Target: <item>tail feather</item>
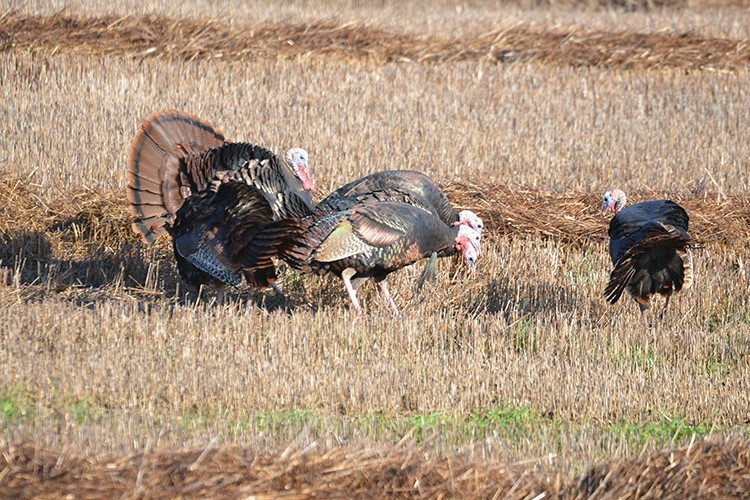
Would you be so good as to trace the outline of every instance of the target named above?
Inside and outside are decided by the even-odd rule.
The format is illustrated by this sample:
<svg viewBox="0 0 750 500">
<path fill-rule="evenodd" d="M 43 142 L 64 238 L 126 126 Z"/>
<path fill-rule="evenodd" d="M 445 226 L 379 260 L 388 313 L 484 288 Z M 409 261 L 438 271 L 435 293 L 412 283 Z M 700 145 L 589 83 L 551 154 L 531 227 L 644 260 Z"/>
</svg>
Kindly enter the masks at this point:
<svg viewBox="0 0 750 500">
<path fill-rule="evenodd" d="M 687 233 L 662 226 L 656 226 L 647 232 L 644 238 L 628 250 L 622 258 L 614 267 L 610 275 L 610 279 L 604 291 L 605 299 L 611 304 L 615 304 L 637 275 L 636 281 L 644 281 L 637 286 L 636 292 L 643 299 L 669 285 L 669 289 L 679 290 L 690 286 L 692 282 L 692 265 L 685 266 L 686 259 L 680 254 L 692 255 L 689 248 L 691 240 Z M 674 258 L 669 260 L 664 268 L 651 275 L 649 271 L 643 268 L 643 260 L 655 252 L 673 252 L 673 257 L 681 259 L 682 266 L 675 266 Z"/>
<path fill-rule="evenodd" d="M 611 304 L 615 304 L 620 298 L 636 271 L 633 265 L 633 258 L 627 258 L 621 260 L 613 270 L 610 276 L 610 279 L 605 289 L 604 294 L 607 301 Z"/>
<path fill-rule="evenodd" d="M 173 109 L 152 114 L 141 126 L 136 134 L 130 147 L 128 162 L 128 199 L 131 212 L 136 218 L 133 228 L 147 244 L 153 242 L 162 232 L 163 218 L 154 216 L 164 214 L 174 214 L 181 205 L 184 198 L 182 188 L 184 181 L 181 177 L 181 165 L 188 156 L 213 147 L 219 146 L 225 142 L 223 134 L 209 123 L 184 112 Z"/>
</svg>

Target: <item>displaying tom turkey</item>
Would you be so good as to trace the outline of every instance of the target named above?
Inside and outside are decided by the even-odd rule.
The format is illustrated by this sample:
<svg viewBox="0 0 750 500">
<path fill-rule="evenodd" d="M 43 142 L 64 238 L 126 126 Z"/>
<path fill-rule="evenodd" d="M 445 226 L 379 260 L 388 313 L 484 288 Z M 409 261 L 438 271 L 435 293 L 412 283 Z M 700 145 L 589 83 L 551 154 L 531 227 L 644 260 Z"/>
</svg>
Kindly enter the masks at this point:
<svg viewBox="0 0 750 500">
<path fill-rule="evenodd" d="M 135 217 L 133 228 L 147 245 L 169 229 L 173 231 L 173 245 L 180 275 L 188 283 L 197 287 L 203 284 L 238 285 L 244 273 L 250 284 L 256 286 L 272 286 L 275 275 L 273 268 L 264 267 L 256 273 L 249 269 L 234 240 L 236 226 L 248 232 L 250 222 L 259 229 L 265 223 L 289 217 L 303 217 L 312 213 L 313 205 L 310 192 L 313 188 L 309 173 L 307 152 L 300 148 L 289 149 L 282 159 L 263 147 L 247 143 L 234 143 L 226 141 L 222 133 L 208 122 L 178 110 L 169 110 L 152 114 L 142 125 L 132 141 L 128 162 L 128 199 L 131 212 Z M 225 184 L 232 184 L 231 188 L 221 189 Z M 242 190 L 241 185 L 253 188 Z"/>
<path fill-rule="evenodd" d="M 174 217 L 186 198 L 205 190 L 215 190 L 223 182 L 235 181 L 254 186 L 269 203 L 276 217 L 302 217 L 311 213 L 313 206 L 310 192 L 314 189 L 309 173 L 307 152 L 300 148 L 288 149 L 282 159 L 263 147 L 247 143 L 233 143 L 225 140 L 223 133 L 206 121 L 179 110 L 168 110 L 153 114 L 143 123 L 132 141 L 128 161 L 128 182 L 127 192 L 130 209 L 135 218 L 133 228 L 148 245 L 165 232 L 164 224 Z"/>
<path fill-rule="evenodd" d="M 381 296 L 397 315 L 398 309 L 391 296 L 385 280 L 390 273 L 418 261 L 434 252 L 440 254 L 457 251 L 462 254 L 463 262 L 470 268 L 474 266 L 478 253 L 477 247 L 479 234 L 467 225 L 448 226 L 438 217 L 426 210 L 406 203 L 385 201 L 377 203 L 359 203 L 345 210 L 331 213 L 318 210 L 312 215 L 300 220 L 298 226 L 290 230 L 285 237 L 288 244 L 280 250 L 280 256 L 294 268 L 306 273 L 324 274 L 329 273 L 342 277 L 355 310 L 361 312 L 354 285 L 366 278 L 371 278 L 377 283 Z"/>
<path fill-rule="evenodd" d="M 366 201 L 368 197 L 373 198 L 372 194 L 377 193 L 376 200 L 405 202 L 428 210 L 438 217 L 447 225 L 467 224 L 480 234 L 484 231 L 483 221 L 474 212 L 467 210 L 457 212 L 440 188 L 433 180 L 423 173 L 411 170 L 395 170 L 374 173 L 346 184 L 330 194 L 316 206 L 316 210 L 325 211 L 332 213 L 349 209 L 354 204 Z M 426 279 L 434 280 L 436 268 L 437 253 L 432 253 L 418 284 L 418 290 Z M 442 252 L 441 256 L 454 255 L 455 251 Z"/>
<path fill-rule="evenodd" d="M 626 207 L 626 197 L 623 191 L 616 189 L 603 194 L 602 212 L 610 211 L 615 214 L 609 224 L 610 251 L 613 267 L 609 281 L 604 292 L 607 302 L 615 304 L 625 290 L 638 304 L 644 323 L 647 323 L 646 314 L 652 295 L 657 294 L 665 296 L 665 303 L 660 316 L 666 312 L 672 293 L 691 287 L 693 280 L 693 270 L 691 246 L 691 239 L 688 233 L 689 216 L 682 207 L 670 200 L 646 201 Z"/>
</svg>

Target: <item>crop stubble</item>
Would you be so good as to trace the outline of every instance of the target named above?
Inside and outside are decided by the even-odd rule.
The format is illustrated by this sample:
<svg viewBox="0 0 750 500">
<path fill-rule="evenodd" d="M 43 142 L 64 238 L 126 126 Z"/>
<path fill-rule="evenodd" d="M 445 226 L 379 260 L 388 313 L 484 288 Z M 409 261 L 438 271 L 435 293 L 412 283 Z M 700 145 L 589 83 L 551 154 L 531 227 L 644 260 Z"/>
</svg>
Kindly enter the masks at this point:
<svg viewBox="0 0 750 500">
<path fill-rule="evenodd" d="M 23 439 L 49 446 L 70 445 L 87 452 L 133 452 L 152 446 L 200 445 L 213 437 L 266 450 L 318 440 L 324 448 L 389 443 L 393 436 L 381 428 L 365 429 L 356 417 L 378 413 L 395 417 L 438 412 L 459 417 L 490 406 L 530 407 L 543 414 L 544 430 L 517 442 L 487 435 L 482 446 L 460 435 L 434 438 L 434 453 L 456 452 L 473 460 L 512 460 L 556 454 L 549 468 L 567 474 L 602 454 L 615 460 L 641 451 L 605 432 L 607 422 L 649 422 L 667 415 L 721 427 L 721 434 L 744 431 L 750 412 L 750 318 L 747 314 L 748 159 L 747 56 L 742 43 L 692 34 L 682 54 L 669 47 L 680 39 L 662 32 L 644 40 L 579 29 L 587 46 L 649 43 L 669 56 L 637 56 L 629 64 L 608 55 L 582 69 L 580 53 L 561 48 L 556 30 L 517 28 L 514 36 L 532 36 L 533 55 L 499 63 L 494 36 L 458 52 L 439 35 L 398 34 L 323 22 L 312 25 L 342 33 L 353 49 L 316 52 L 301 35 L 283 59 L 227 47 L 220 59 L 177 38 L 148 53 L 105 35 L 90 42 L 84 33 L 113 22 L 82 19 L 83 26 L 70 22 L 71 36 L 38 37 L 31 43 L 10 34 L 0 55 L 3 204 L 0 213 L 3 380 L 27 394 L 34 415 L 7 428 L 6 443 Z M 129 232 L 123 194 L 126 148 L 139 122 L 151 111 L 172 105 L 210 119 L 235 140 L 253 140 L 277 150 L 300 144 L 311 150 L 320 194 L 368 171 L 415 167 L 439 179 L 458 206 L 476 208 L 491 229 L 477 275 L 469 278 L 444 261 L 439 286 L 429 289 L 422 302 L 413 298 L 413 278 L 401 273 L 390 280 L 406 317 L 391 319 L 371 289 L 364 292 L 368 316 L 354 323 L 339 283 L 285 275 L 282 283 L 298 306 L 293 311 L 194 306 L 174 298 L 179 289 L 166 243 L 144 251 Z M 669 195 L 688 205 L 698 241 L 696 286 L 679 297 L 666 321 L 653 331 L 643 331 L 632 302 L 606 308 L 600 295 L 609 268 L 604 241 L 607 220 L 596 216 L 597 195 L 615 182 L 639 199 Z M 250 415 L 293 408 L 314 409 L 318 424 L 292 424 L 272 435 L 238 424 Z M 83 401 L 97 411 L 77 422 L 70 407 Z M 221 23 L 187 24 L 209 39 Z M 121 35 L 139 19 L 128 18 L 107 29 Z M 31 19 L 66 29 L 61 15 Z M 13 13 L 0 20 L 5 30 L 24 15 Z M 283 46 L 271 43 L 262 50 L 283 53 Z M 556 422 L 571 430 L 552 432 Z M 272 29 L 263 39 L 279 40 Z"/>
</svg>

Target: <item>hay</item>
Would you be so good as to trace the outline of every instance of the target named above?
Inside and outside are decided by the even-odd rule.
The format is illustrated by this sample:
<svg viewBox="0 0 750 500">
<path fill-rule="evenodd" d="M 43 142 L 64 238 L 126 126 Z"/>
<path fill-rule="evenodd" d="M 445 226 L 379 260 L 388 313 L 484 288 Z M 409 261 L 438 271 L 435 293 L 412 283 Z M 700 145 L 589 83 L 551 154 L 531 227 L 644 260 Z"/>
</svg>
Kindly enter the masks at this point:
<svg viewBox="0 0 750 500">
<path fill-rule="evenodd" d="M 502 234 L 533 234 L 555 238 L 561 241 L 575 243 L 606 240 L 610 217 L 600 215 L 601 193 L 553 193 L 524 189 L 512 189 L 505 185 L 489 183 L 479 186 L 458 182 L 449 182 L 442 186 L 447 196 L 458 209 L 471 209 L 483 217 L 491 233 Z M 697 245 L 718 244 L 730 246 L 742 245 L 747 246 L 750 242 L 750 197 L 746 195 L 725 195 L 706 192 L 700 189 L 694 192 L 666 194 L 644 191 L 628 193 L 629 203 L 648 200 L 668 198 L 680 204 L 688 211 L 690 218 L 690 232 Z"/>
<path fill-rule="evenodd" d="M 307 450 L 286 451 L 276 456 L 257 454 L 247 449 L 236 447 L 212 448 L 173 452 L 160 451 L 123 457 L 85 458 L 54 450 L 39 449 L 31 445 L 6 448 L 0 458 L 0 495 L 8 496 L 20 493 L 32 497 L 72 494 L 79 498 L 116 496 L 173 497 L 282 496 L 296 498 L 319 495 L 324 497 L 407 496 L 445 497 L 460 494 L 489 497 L 498 492 L 514 491 L 521 495 L 534 495 L 546 490 L 542 480 L 525 474 L 522 466 L 507 467 L 492 463 L 473 463 L 443 458 L 428 459 L 420 451 L 395 448 L 360 450 L 334 449 L 323 453 Z"/>
<path fill-rule="evenodd" d="M 491 60 L 498 62 L 529 61 L 568 66 L 598 66 L 636 68 L 671 67 L 698 69 L 731 70 L 750 66 L 750 45 L 740 40 L 705 37 L 690 33 L 642 33 L 597 31 L 571 27 L 539 28 L 529 25 L 453 37 L 443 37 L 392 32 L 363 24 L 331 21 L 315 21 L 304 24 L 264 23 L 245 29 L 236 29 L 215 20 L 174 19 L 156 16 L 136 16 L 83 18 L 57 14 L 49 16 L 32 16 L 9 12 L 0 17 L 0 50 L 42 50 L 131 57 L 172 57 L 186 60 L 220 58 L 227 60 L 275 59 L 308 56 L 384 62 L 441 62 Z"/>
<path fill-rule="evenodd" d="M 116 496 L 162 497 L 283 496 L 293 498 L 316 496 L 327 497 L 412 497 L 416 495 L 432 498 L 462 496 L 483 497 L 506 495 L 516 498 L 529 498 L 540 495 L 564 498 L 621 497 L 683 498 L 700 496 L 745 497 L 750 493 L 750 448 L 744 439 L 731 438 L 724 440 L 710 440 L 694 445 L 656 452 L 634 459 L 595 466 L 579 478 L 566 482 L 558 475 L 532 465 L 505 465 L 494 462 L 472 462 L 444 457 L 431 458 L 419 450 L 398 447 L 357 450 L 336 449 L 320 452 L 314 449 L 287 450 L 278 455 L 259 454 L 242 447 L 225 447 L 175 451 L 157 451 L 122 457 L 87 458 L 57 450 L 41 449 L 29 444 L 6 447 L 0 457 L 0 496 L 49 497 L 68 494 L 81 498 Z"/>
<path fill-rule="evenodd" d="M 632 460 L 618 462 L 610 465 L 594 467 L 579 480 L 576 485 L 563 493 L 562 497 L 587 498 L 594 496 L 600 498 L 704 498 L 708 497 L 723 498 L 747 498 L 750 493 L 750 449 L 746 441 L 737 438 L 724 441 L 715 440 L 676 449 L 663 451 Z"/>
</svg>

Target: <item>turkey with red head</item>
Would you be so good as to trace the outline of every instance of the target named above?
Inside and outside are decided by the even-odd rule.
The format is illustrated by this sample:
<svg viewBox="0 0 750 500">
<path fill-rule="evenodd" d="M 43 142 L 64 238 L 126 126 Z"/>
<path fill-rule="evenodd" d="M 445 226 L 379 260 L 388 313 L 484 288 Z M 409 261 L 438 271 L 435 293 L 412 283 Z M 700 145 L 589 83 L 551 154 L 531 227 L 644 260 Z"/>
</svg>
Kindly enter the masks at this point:
<svg viewBox="0 0 750 500">
<path fill-rule="evenodd" d="M 182 278 L 188 283 L 197 287 L 203 284 L 238 285 L 243 273 L 249 284 L 260 287 L 273 286 L 276 271 L 264 261 L 256 273 L 249 268 L 241 243 L 234 240 L 239 229 L 247 233 L 262 228 L 265 223 L 289 217 L 304 217 L 313 211 L 307 153 L 302 148 L 291 148 L 282 159 L 263 147 L 247 143 L 233 143 L 225 141 L 223 134 L 208 122 L 176 109 L 152 114 L 141 126 L 131 145 L 128 163 L 128 199 L 131 212 L 135 217 L 133 228 L 148 245 L 165 231 L 171 230 L 178 269 Z"/>
<path fill-rule="evenodd" d="M 681 206 L 669 200 L 646 201 L 626 207 L 626 197 L 623 191 L 616 189 L 603 194 L 602 212 L 610 211 L 615 214 L 609 224 L 610 252 L 613 268 L 604 295 L 609 303 L 615 304 L 626 290 L 638 304 L 645 324 L 651 297 L 656 294 L 665 295 L 665 303 L 660 316 L 666 312 L 671 295 L 691 286 L 693 279 L 693 268 L 691 246 L 691 239 L 688 233 L 689 216 Z"/>
<path fill-rule="evenodd" d="M 223 182 L 235 181 L 254 186 L 270 205 L 276 218 L 302 217 L 311 213 L 313 206 L 310 192 L 313 188 L 309 173 L 307 152 L 300 148 L 289 149 L 282 159 L 263 147 L 247 143 L 234 143 L 226 141 L 222 132 L 215 128 L 208 122 L 178 110 L 168 110 L 153 114 L 141 125 L 132 142 L 128 160 L 128 184 L 127 191 L 130 210 L 135 217 L 133 228 L 147 244 L 153 243 L 158 236 L 165 232 L 164 224 L 174 217 L 187 197 L 205 190 L 214 190 Z"/>
<path fill-rule="evenodd" d="M 434 252 L 439 255 L 456 251 L 460 252 L 467 267 L 472 268 L 478 255 L 478 233 L 466 225 L 448 226 L 438 217 L 426 210 L 410 204 L 388 201 L 375 203 L 360 203 L 338 212 L 328 213 L 318 210 L 312 215 L 298 221 L 298 226 L 287 233 L 286 247 L 279 249 L 279 255 L 293 267 L 305 273 L 334 274 L 342 278 L 354 307 L 360 313 L 361 309 L 352 280 L 356 283 L 370 277 L 377 283 L 381 296 L 389 305 L 394 313 L 398 315 L 398 309 L 391 296 L 385 280 L 390 273 L 418 261 Z"/>
<path fill-rule="evenodd" d="M 330 194 L 316 206 L 316 210 L 334 213 L 348 209 L 355 204 L 361 203 L 376 192 L 378 201 L 391 201 L 404 202 L 428 210 L 450 226 L 464 224 L 474 229 L 480 236 L 484 229 L 483 221 L 474 212 L 467 210 L 456 212 L 451 203 L 436 183 L 424 173 L 411 170 L 393 170 L 374 173 L 346 184 Z M 432 253 L 418 284 L 418 290 L 426 279 L 433 281 L 435 277 L 437 253 Z M 452 255 L 456 253 L 455 249 L 440 253 L 442 257 Z"/>
</svg>

